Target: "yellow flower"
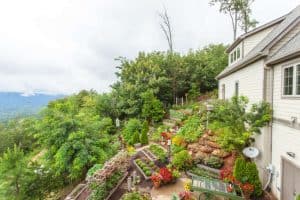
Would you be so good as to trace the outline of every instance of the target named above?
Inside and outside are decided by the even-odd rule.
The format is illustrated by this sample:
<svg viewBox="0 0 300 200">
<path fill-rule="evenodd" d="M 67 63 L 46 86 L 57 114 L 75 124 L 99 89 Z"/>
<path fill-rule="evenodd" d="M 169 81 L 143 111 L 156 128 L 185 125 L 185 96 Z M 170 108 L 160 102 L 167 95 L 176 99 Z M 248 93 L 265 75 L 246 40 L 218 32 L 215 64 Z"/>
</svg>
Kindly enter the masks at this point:
<svg viewBox="0 0 300 200">
<path fill-rule="evenodd" d="M 186 191 L 190 191 L 191 187 L 191 181 L 189 180 L 187 181 L 185 181 L 184 184 L 184 190 Z"/>
</svg>

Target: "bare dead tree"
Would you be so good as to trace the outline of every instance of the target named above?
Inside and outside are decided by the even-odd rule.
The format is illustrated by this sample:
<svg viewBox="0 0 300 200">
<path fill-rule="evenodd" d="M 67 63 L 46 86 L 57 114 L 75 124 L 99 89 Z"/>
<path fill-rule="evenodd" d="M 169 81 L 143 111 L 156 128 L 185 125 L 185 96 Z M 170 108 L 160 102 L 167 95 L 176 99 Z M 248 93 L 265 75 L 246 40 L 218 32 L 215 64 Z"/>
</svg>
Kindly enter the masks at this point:
<svg viewBox="0 0 300 200">
<path fill-rule="evenodd" d="M 164 6 L 164 11 L 159 13 L 159 17 L 161 18 L 162 22 L 161 21 L 160 26 L 165 36 L 168 43 L 169 49 L 170 52 L 173 53 L 173 40 L 172 29 L 169 16 L 167 12 L 167 10 Z"/>
</svg>

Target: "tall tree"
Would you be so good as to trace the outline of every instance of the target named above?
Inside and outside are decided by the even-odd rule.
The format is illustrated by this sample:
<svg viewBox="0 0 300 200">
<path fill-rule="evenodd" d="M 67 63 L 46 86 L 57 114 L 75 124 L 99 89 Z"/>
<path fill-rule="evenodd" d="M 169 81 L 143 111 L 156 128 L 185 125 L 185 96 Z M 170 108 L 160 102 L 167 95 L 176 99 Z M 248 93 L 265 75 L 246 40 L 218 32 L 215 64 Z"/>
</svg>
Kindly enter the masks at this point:
<svg viewBox="0 0 300 200">
<path fill-rule="evenodd" d="M 233 32 L 233 39 L 236 40 L 237 36 L 237 31 L 239 26 L 244 32 L 248 32 L 249 28 L 254 27 L 256 26 L 257 22 L 256 20 L 252 19 L 250 19 L 251 9 L 250 7 L 251 3 L 255 0 L 211 0 L 210 3 L 212 5 L 220 4 L 219 11 L 221 12 L 229 15 L 231 20 Z"/>
<path fill-rule="evenodd" d="M 254 19 L 251 19 L 251 15 L 252 11 L 250 7 L 254 0 L 243 0 L 241 4 L 241 19 L 240 26 L 242 30 L 246 33 L 248 32 L 250 28 L 255 28 L 258 23 L 259 22 Z"/>
<path fill-rule="evenodd" d="M 9 196 L 8 199 L 21 199 L 21 186 L 24 180 L 27 168 L 27 164 L 23 150 L 22 150 L 16 145 L 14 145 L 13 149 L 8 148 L 7 150 L 0 159 L 0 176 L 1 180 L 5 180 L 4 185 L 6 189 L 7 195 Z"/>
</svg>

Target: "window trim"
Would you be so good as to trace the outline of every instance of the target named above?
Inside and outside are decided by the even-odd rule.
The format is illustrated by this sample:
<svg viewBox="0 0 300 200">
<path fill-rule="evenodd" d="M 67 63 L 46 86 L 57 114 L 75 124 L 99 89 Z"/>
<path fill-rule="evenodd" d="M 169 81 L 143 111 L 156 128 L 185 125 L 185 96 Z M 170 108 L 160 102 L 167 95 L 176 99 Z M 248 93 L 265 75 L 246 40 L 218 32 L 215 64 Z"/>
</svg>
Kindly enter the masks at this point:
<svg viewBox="0 0 300 200">
<path fill-rule="evenodd" d="M 300 99 L 300 94 L 296 94 L 296 89 L 297 73 L 297 66 L 300 66 L 299 60 L 298 62 L 292 63 L 287 64 L 282 66 L 281 75 L 281 97 L 284 99 Z M 289 67 L 293 67 L 293 73 L 292 94 L 290 95 L 285 95 L 284 92 L 284 72 L 286 68 L 291 68 Z"/>
</svg>

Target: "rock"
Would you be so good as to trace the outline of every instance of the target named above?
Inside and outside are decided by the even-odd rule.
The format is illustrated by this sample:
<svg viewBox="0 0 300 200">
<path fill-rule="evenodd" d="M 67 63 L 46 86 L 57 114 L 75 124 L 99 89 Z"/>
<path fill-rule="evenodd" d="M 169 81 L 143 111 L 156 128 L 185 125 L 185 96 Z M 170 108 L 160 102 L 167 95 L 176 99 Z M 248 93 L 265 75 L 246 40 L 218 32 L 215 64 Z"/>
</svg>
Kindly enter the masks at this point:
<svg viewBox="0 0 300 200">
<path fill-rule="evenodd" d="M 205 143 L 204 139 L 201 138 L 198 140 L 198 144 L 203 146 L 204 144 L 205 146 Z"/>
<path fill-rule="evenodd" d="M 207 153 L 211 153 L 213 150 L 211 147 L 207 146 L 201 146 L 200 149 L 201 152 Z"/>
<path fill-rule="evenodd" d="M 207 133 L 209 136 L 213 136 L 215 134 L 210 130 L 208 130 Z"/>
<path fill-rule="evenodd" d="M 191 143 L 193 144 L 189 144 L 187 147 L 188 150 L 193 152 L 196 153 L 199 149 L 199 144 L 197 143 Z"/>
<path fill-rule="evenodd" d="M 204 139 L 208 140 L 210 137 L 206 132 L 204 135 L 203 133 L 202 139 Z"/>
<path fill-rule="evenodd" d="M 201 151 L 197 152 L 195 155 L 195 159 L 199 159 L 203 160 L 208 157 L 209 157 L 209 154 L 201 152 Z"/>
<path fill-rule="evenodd" d="M 211 141 L 207 141 L 206 144 L 211 147 L 214 148 L 215 148 L 219 149 L 220 147 L 220 145 L 215 142 Z"/>
<path fill-rule="evenodd" d="M 220 158 L 224 158 L 229 156 L 231 154 L 225 151 L 220 149 L 215 149 L 217 150 L 214 150 L 211 154 Z"/>
</svg>

